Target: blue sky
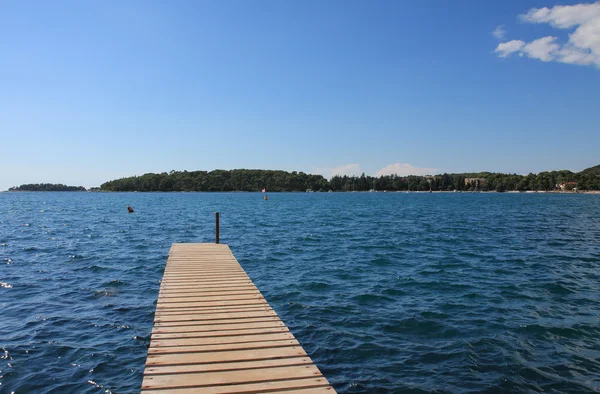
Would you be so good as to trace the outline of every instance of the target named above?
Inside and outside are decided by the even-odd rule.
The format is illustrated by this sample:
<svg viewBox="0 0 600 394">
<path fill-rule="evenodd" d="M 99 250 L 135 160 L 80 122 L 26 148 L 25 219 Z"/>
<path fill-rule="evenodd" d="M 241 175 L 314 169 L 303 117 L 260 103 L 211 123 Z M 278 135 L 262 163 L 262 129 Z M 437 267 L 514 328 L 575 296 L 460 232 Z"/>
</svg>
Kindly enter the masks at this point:
<svg viewBox="0 0 600 394">
<path fill-rule="evenodd" d="M 91 186 L 119 177 L 174 170 L 254 168 L 294 170 L 325 174 L 364 172 L 368 174 L 488 171 L 526 173 L 554 169 L 580 170 L 600 163 L 600 17 L 593 18 L 600 3 L 532 1 L 263 1 L 63 1 L 49 2 L 10 0 L 0 2 L 0 144 L 3 157 L 0 163 L 0 191 L 21 183 L 54 182 Z"/>
</svg>

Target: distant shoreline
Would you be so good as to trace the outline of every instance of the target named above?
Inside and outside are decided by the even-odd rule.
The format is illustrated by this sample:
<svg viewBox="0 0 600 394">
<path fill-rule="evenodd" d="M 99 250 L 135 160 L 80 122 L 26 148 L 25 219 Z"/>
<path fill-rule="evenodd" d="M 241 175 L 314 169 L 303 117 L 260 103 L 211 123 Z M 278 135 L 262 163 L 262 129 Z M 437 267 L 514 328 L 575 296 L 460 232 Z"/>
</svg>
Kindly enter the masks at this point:
<svg viewBox="0 0 600 394">
<path fill-rule="evenodd" d="M 101 192 L 258 192 L 262 191 L 275 192 L 375 192 L 379 191 L 396 192 L 450 192 L 567 193 L 587 193 L 596 194 L 600 192 L 600 164 L 576 173 L 567 170 L 553 171 L 524 175 L 485 172 L 473 173 L 446 173 L 435 175 L 399 175 L 395 174 L 375 176 L 361 175 L 334 175 L 329 180 L 320 175 L 294 171 L 247 169 L 200 171 L 174 171 L 159 173 L 151 173 L 112 180 L 88 189 L 82 186 L 73 186 L 47 183 L 27 184 L 10 188 L 9 191 L 78 191 Z"/>
<path fill-rule="evenodd" d="M 387 191 L 333 191 L 330 193 L 349 193 L 372 194 L 395 194 L 399 193 L 418 194 L 458 194 L 462 193 L 471 194 L 551 194 L 566 195 L 589 194 L 600 195 L 600 190 L 561 191 L 506 191 L 502 192 L 496 191 L 449 191 L 445 190 L 419 191 Z M 220 193 L 237 194 L 241 193 L 248 194 L 263 194 L 263 193 L 255 191 L 109 191 L 105 190 L 91 191 L 37 191 L 5 190 L 0 193 L 170 193 L 174 194 L 179 193 L 202 193 L 211 194 Z M 313 192 L 291 191 L 271 191 L 264 194 L 273 194 L 286 193 L 302 194 L 309 193 L 326 194 L 330 192 Z"/>
</svg>

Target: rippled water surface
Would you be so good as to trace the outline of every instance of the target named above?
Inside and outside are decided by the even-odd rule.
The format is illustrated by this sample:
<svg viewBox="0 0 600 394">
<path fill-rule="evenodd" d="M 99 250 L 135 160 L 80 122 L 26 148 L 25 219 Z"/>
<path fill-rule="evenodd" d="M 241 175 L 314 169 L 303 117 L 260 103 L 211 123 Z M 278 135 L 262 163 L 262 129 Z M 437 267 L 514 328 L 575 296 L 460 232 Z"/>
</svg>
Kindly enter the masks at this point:
<svg viewBox="0 0 600 394">
<path fill-rule="evenodd" d="M 333 193 L 270 194 L 267 202 L 257 193 L 222 194 L 186 193 L 159 194 L 133 193 L 1 193 L 0 198 L 0 393 L 139 393 L 158 289 L 170 244 L 177 242 L 213 242 L 214 211 L 221 211 L 221 242 L 227 243 L 261 291 L 334 386 L 340 393 L 600 392 L 600 195 Z M 137 211 L 128 215 L 127 204 Z"/>
</svg>

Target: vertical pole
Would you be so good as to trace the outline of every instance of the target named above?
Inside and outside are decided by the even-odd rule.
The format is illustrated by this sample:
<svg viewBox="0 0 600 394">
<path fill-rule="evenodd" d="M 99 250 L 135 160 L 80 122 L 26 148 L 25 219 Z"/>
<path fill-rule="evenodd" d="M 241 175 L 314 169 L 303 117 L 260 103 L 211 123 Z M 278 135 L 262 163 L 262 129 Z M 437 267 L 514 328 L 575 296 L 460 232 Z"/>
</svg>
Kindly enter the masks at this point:
<svg viewBox="0 0 600 394">
<path fill-rule="evenodd" d="M 215 243 L 218 244 L 219 244 L 219 236 L 220 238 L 219 229 L 219 212 L 215 212 L 215 223 L 216 239 Z"/>
</svg>

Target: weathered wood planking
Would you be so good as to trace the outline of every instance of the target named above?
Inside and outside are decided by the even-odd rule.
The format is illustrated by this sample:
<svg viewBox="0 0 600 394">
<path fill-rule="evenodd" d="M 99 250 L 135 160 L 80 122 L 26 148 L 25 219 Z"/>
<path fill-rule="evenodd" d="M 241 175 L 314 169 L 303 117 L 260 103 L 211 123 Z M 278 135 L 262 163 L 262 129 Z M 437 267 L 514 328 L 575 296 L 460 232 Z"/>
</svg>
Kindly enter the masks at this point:
<svg viewBox="0 0 600 394">
<path fill-rule="evenodd" d="M 142 394 L 191 394 L 276 393 L 299 394 L 329 394 L 336 393 L 285 325 L 269 305 L 232 254 L 228 246 L 223 244 L 173 244 L 169 255 L 158 297 L 154 323 L 142 386 Z"/>
</svg>

